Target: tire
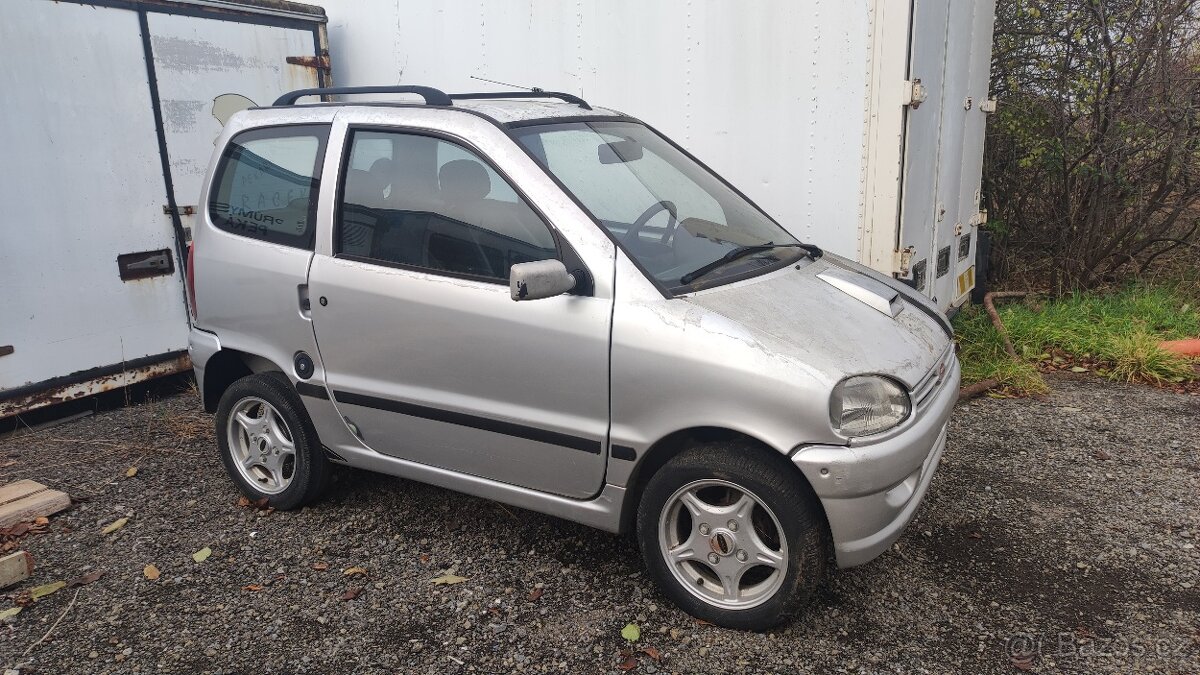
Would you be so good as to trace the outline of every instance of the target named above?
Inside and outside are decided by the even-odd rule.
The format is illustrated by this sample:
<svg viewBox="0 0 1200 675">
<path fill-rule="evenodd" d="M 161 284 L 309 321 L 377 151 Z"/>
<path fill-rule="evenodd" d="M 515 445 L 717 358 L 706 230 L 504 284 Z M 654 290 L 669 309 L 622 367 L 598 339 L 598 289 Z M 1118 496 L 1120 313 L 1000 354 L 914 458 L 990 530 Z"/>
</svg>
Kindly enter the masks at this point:
<svg viewBox="0 0 1200 675">
<path fill-rule="evenodd" d="M 828 528 L 816 497 L 801 475 L 782 457 L 771 450 L 734 442 L 718 442 L 695 446 L 672 458 L 651 477 L 642 495 L 637 515 L 637 536 L 646 567 L 666 595 L 683 610 L 696 617 L 725 627 L 747 630 L 764 630 L 792 619 L 802 610 L 825 577 L 830 552 Z"/>
<path fill-rule="evenodd" d="M 247 498 L 256 501 L 266 498 L 269 506 L 279 510 L 292 510 L 310 503 L 319 497 L 328 483 L 331 470 L 314 427 L 291 383 L 282 373 L 268 372 L 246 376 L 232 383 L 221 397 L 215 417 L 216 433 L 222 462 L 227 472 Z"/>
</svg>

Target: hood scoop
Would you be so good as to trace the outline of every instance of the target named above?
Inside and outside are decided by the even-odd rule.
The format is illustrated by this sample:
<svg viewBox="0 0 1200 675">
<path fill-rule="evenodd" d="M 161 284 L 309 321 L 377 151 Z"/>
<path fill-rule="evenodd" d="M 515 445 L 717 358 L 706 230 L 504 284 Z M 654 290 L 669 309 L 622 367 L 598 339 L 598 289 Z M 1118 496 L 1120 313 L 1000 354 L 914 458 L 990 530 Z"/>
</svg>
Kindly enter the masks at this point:
<svg viewBox="0 0 1200 675">
<path fill-rule="evenodd" d="M 817 274 L 816 277 L 854 298 L 880 312 L 894 318 L 903 310 L 903 304 L 899 298 L 899 292 L 883 283 L 864 275 L 839 268 L 831 267 Z"/>
</svg>

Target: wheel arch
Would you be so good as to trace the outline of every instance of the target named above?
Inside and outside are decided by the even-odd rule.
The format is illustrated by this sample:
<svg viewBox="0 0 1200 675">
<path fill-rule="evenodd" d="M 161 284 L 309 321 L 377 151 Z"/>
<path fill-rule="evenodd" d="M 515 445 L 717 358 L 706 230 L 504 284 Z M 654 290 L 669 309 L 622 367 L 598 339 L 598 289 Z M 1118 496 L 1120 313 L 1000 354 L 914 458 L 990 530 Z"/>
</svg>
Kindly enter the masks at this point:
<svg viewBox="0 0 1200 675">
<path fill-rule="evenodd" d="M 621 512 L 620 532 L 628 532 L 633 530 L 642 495 L 649 480 L 672 458 L 692 447 L 700 444 L 717 441 L 734 442 L 765 449 L 786 459 L 783 453 L 760 439 L 743 432 L 717 426 L 706 426 L 677 430 L 656 441 L 642 454 L 627 481 Z M 821 517 L 827 520 L 823 506 L 813 490 L 811 483 L 798 468 L 789 461 L 793 476 L 811 493 L 821 512 Z"/>
<path fill-rule="evenodd" d="M 256 373 L 274 371 L 283 372 L 282 368 L 267 358 L 251 353 L 229 348 L 225 348 L 212 355 L 204 365 L 203 394 L 204 409 L 209 413 L 215 413 L 223 394 L 235 382 L 243 377 Z"/>
</svg>

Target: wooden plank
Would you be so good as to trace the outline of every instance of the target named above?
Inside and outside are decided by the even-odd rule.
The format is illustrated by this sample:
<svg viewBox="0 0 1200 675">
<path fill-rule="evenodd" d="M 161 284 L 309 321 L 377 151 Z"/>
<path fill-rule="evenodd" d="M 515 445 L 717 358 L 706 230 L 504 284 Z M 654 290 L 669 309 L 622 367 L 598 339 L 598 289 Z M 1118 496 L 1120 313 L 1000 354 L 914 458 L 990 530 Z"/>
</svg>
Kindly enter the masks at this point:
<svg viewBox="0 0 1200 675">
<path fill-rule="evenodd" d="M 47 487 L 41 484 L 31 480 L 20 480 L 0 486 L 0 505 L 22 498 L 30 494 L 47 489 Z"/>
<path fill-rule="evenodd" d="M 4 588 L 23 580 L 29 577 L 33 570 L 33 558 L 25 551 L 18 551 L 9 555 L 0 558 L 0 588 Z"/>
<path fill-rule="evenodd" d="M 70 498 L 66 493 L 52 489 L 31 480 L 23 480 L 0 487 L 0 529 L 27 520 L 32 520 L 39 516 L 48 516 L 70 506 Z"/>
</svg>

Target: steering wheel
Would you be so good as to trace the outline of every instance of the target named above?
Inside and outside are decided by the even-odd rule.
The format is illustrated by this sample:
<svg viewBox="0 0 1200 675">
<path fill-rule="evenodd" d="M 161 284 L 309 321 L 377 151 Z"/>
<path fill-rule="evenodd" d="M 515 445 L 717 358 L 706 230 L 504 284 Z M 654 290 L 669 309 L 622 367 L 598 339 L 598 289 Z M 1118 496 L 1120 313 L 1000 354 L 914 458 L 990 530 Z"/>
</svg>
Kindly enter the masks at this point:
<svg viewBox="0 0 1200 675">
<path fill-rule="evenodd" d="M 677 228 L 677 209 L 673 202 L 664 200 L 653 204 L 643 212 L 631 226 L 622 238 L 623 242 L 633 242 L 638 240 L 642 229 L 650 219 L 660 211 L 666 210 L 668 214 L 667 228 L 659 239 L 659 243 L 665 244 L 674 233 Z"/>
</svg>

